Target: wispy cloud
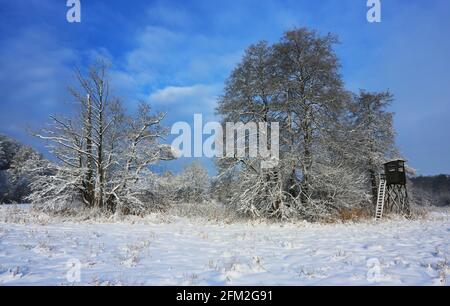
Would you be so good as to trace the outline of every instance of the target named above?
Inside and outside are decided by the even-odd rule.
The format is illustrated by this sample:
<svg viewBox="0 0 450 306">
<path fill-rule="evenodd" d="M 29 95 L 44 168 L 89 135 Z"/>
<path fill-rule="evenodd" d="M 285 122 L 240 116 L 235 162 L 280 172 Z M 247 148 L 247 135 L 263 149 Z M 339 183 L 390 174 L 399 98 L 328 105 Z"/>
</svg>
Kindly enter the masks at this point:
<svg viewBox="0 0 450 306">
<path fill-rule="evenodd" d="M 242 49 L 230 50 L 227 48 L 218 48 L 220 38 L 207 37 L 201 34 L 192 35 L 181 31 L 173 31 L 165 28 L 148 25 L 141 31 L 136 34 L 135 45 L 131 51 L 127 52 L 123 71 L 133 74 L 137 81 L 144 85 L 152 85 L 156 87 L 170 83 L 180 85 L 187 83 L 211 81 L 219 78 L 223 79 L 237 61 L 242 53 Z"/>
<path fill-rule="evenodd" d="M 150 100 L 156 103 L 163 104 L 165 105 L 170 104 L 182 102 L 187 100 L 192 101 L 196 99 L 204 101 L 207 101 L 210 97 L 216 93 L 217 88 L 216 86 L 198 85 L 193 86 L 179 87 L 173 86 L 169 86 L 163 89 L 158 90 L 150 96 Z"/>
<path fill-rule="evenodd" d="M 208 85 L 202 84 L 197 84 L 192 86 L 168 86 L 162 89 L 160 89 L 151 94 L 149 98 L 150 103 L 155 106 L 162 109 L 169 110 L 175 113 L 173 117 L 184 118 L 184 120 L 190 120 L 189 115 L 191 118 L 193 113 L 202 113 L 206 120 L 214 120 L 214 112 L 218 97 L 221 91 L 221 84 Z"/>
</svg>

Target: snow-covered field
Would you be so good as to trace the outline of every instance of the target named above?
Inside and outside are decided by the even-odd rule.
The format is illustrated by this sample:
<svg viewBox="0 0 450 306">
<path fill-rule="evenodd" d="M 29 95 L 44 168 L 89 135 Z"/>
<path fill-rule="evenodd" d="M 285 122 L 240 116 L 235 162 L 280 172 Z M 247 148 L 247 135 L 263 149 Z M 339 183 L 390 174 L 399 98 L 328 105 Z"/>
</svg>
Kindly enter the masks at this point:
<svg viewBox="0 0 450 306">
<path fill-rule="evenodd" d="M 84 285 L 417 285 L 449 285 L 450 235 L 450 215 L 447 211 L 430 214 L 426 220 L 416 221 L 396 220 L 374 223 L 338 225 L 296 224 L 279 225 L 271 224 L 224 224 L 170 217 L 161 222 L 156 215 L 133 222 L 129 220 L 115 223 L 99 222 L 49 222 L 45 220 L 26 222 L 26 218 L 17 218 L 16 222 L 0 222 L 0 285 L 70 285 L 74 283 Z M 0 217 L 11 214 L 11 208 L 0 207 Z M 21 214 L 27 214 L 26 210 L 21 210 Z"/>
</svg>

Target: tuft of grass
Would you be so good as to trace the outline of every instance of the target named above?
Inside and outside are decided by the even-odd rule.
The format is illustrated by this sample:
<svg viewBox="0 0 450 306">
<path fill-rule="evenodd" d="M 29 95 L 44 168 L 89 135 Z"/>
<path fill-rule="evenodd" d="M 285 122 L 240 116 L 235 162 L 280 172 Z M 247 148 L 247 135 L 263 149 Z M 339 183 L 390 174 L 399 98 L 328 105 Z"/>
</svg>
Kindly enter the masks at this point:
<svg viewBox="0 0 450 306">
<path fill-rule="evenodd" d="M 366 208 L 344 208 L 339 210 L 339 218 L 341 221 L 348 222 L 357 222 L 370 219 L 371 218 L 373 218 L 373 214 Z"/>
</svg>

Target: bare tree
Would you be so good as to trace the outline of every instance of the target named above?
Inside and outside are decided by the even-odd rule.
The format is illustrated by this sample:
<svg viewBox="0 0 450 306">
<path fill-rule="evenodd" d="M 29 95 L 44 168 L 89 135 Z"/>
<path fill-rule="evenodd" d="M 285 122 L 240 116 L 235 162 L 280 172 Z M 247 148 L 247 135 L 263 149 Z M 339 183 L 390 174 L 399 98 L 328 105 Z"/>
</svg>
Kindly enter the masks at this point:
<svg viewBox="0 0 450 306">
<path fill-rule="evenodd" d="M 85 207 L 91 208 L 107 209 L 113 212 L 119 209 L 126 213 L 141 213 L 146 209 L 145 200 L 142 196 L 144 187 L 140 182 L 149 166 L 160 160 L 173 158 L 169 147 L 161 144 L 160 139 L 168 132 L 160 125 L 166 114 L 152 115 L 150 107 L 146 103 L 141 103 L 135 116 L 128 116 L 125 112 L 120 101 L 115 98 L 111 98 L 106 65 L 102 62 L 90 68 L 86 77 L 78 70 L 77 77 L 81 90 L 71 88 L 71 92 L 78 104 L 80 109 L 79 114 L 71 118 L 63 118 L 56 116 L 51 116 L 51 125 L 35 136 L 47 141 L 50 151 L 59 162 L 53 167 L 53 174 L 45 186 L 53 193 L 61 194 L 60 202 L 67 202 L 69 193 L 71 201 L 81 201 Z M 31 198 L 38 202 L 42 191 L 37 191 Z M 54 189 L 55 182 L 60 182 L 64 187 Z"/>
</svg>

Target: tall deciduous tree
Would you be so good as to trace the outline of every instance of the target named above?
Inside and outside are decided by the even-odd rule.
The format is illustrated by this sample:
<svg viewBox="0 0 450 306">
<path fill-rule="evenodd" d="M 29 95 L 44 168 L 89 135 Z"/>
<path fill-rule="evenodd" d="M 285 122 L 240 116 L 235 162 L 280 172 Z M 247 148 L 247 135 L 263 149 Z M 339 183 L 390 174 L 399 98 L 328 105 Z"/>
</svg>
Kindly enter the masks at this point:
<svg viewBox="0 0 450 306">
<path fill-rule="evenodd" d="M 322 36 L 315 32 L 303 28 L 286 32 L 279 44 L 275 44 L 274 60 L 278 74 L 278 91 L 284 93 L 278 107 L 281 115 L 279 119 L 284 123 L 285 138 L 293 156 L 291 163 L 291 180 L 295 185 L 298 169 L 300 174 L 302 203 L 307 203 L 311 197 L 312 168 L 314 164 L 314 147 L 320 137 L 322 132 L 326 130 L 325 124 L 333 119 L 333 114 L 342 110 L 345 93 L 339 71 L 340 66 L 336 55 L 333 50 L 333 44 L 338 42 L 336 37 L 330 34 Z"/>
<path fill-rule="evenodd" d="M 45 200 L 53 202 L 48 195 L 54 194 L 55 201 L 70 203 L 76 201 L 81 201 L 85 207 L 107 209 L 114 212 L 118 209 L 128 213 L 141 213 L 147 208 L 143 194 L 145 194 L 144 185 L 140 183 L 149 166 L 160 160 L 173 158 L 170 148 L 159 141 L 168 132 L 160 125 L 166 114 L 151 114 L 151 109 L 147 104 L 141 103 L 135 116 L 127 116 L 119 99 L 111 98 L 106 65 L 102 62 L 90 68 L 86 76 L 79 72 L 77 74 L 80 90 L 70 89 L 80 108 L 79 115 L 69 118 L 51 116 L 51 126 L 35 136 L 48 141 L 50 150 L 59 163 L 52 166 L 52 175 L 48 178 L 41 178 L 46 182 L 35 186 L 35 191 L 31 197 L 34 202 L 45 204 Z"/>
<path fill-rule="evenodd" d="M 295 216 L 311 219 L 335 213 L 342 209 L 367 203 L 367 190 L 364 185 L 375 176 L 377 169 L 395 149 L 391 114 L 383 112 L 391 99 L 389 94 L 367 94 L 363 92 L 357 98 L 345 90 L 339 70 L 340 65 L 333 48 L 338 39 L 330 34 L 322 36 L 316 32 L 305 29 L 296 29 L 285 33 L 280 42 L 270 46 L 264 41 L 249 47 L 241 61 L 226 82 L 224 95 L 219 102 L 218 111 L 224 122 L 280 122 L 280 159 L 277 168 L 266 170 L 261 169 L 261 157 L 255 158 L 248 155 L 244 158 L 225 158 L 217 161 L 221 177 L 227 178 L 227 184 L 233 184 L 231 196 L 221 196 L 237 206 L 239 210 L 254 216 L 275 216 L 283 218 Z M 247 135 L 245 145 L 250 145 L 250 139 Z M 258 137 L 267 137 L 258 131 Z M 230 180 L 230 172 L 235 178 Z"/>
<path fill-rule="evenodd" d="M 395 142 L 395 132 L 393 124 L 393 113 L 386 111 L 393 100 L 392 94 L 388 92 L 373 93 L 362 91 L 357 95 L 355 95 L 351 107 L 352 126 L 349 140 L 353 142 L 353 158 L 360 166 L 363 172 L 365 172 L 369 181 L 372 197 L 372 201 L 375 206 L 377 197 L 377 173 L 380 173 L 382 165 L 391 159 L 400 157 Z"/>
</svg>

